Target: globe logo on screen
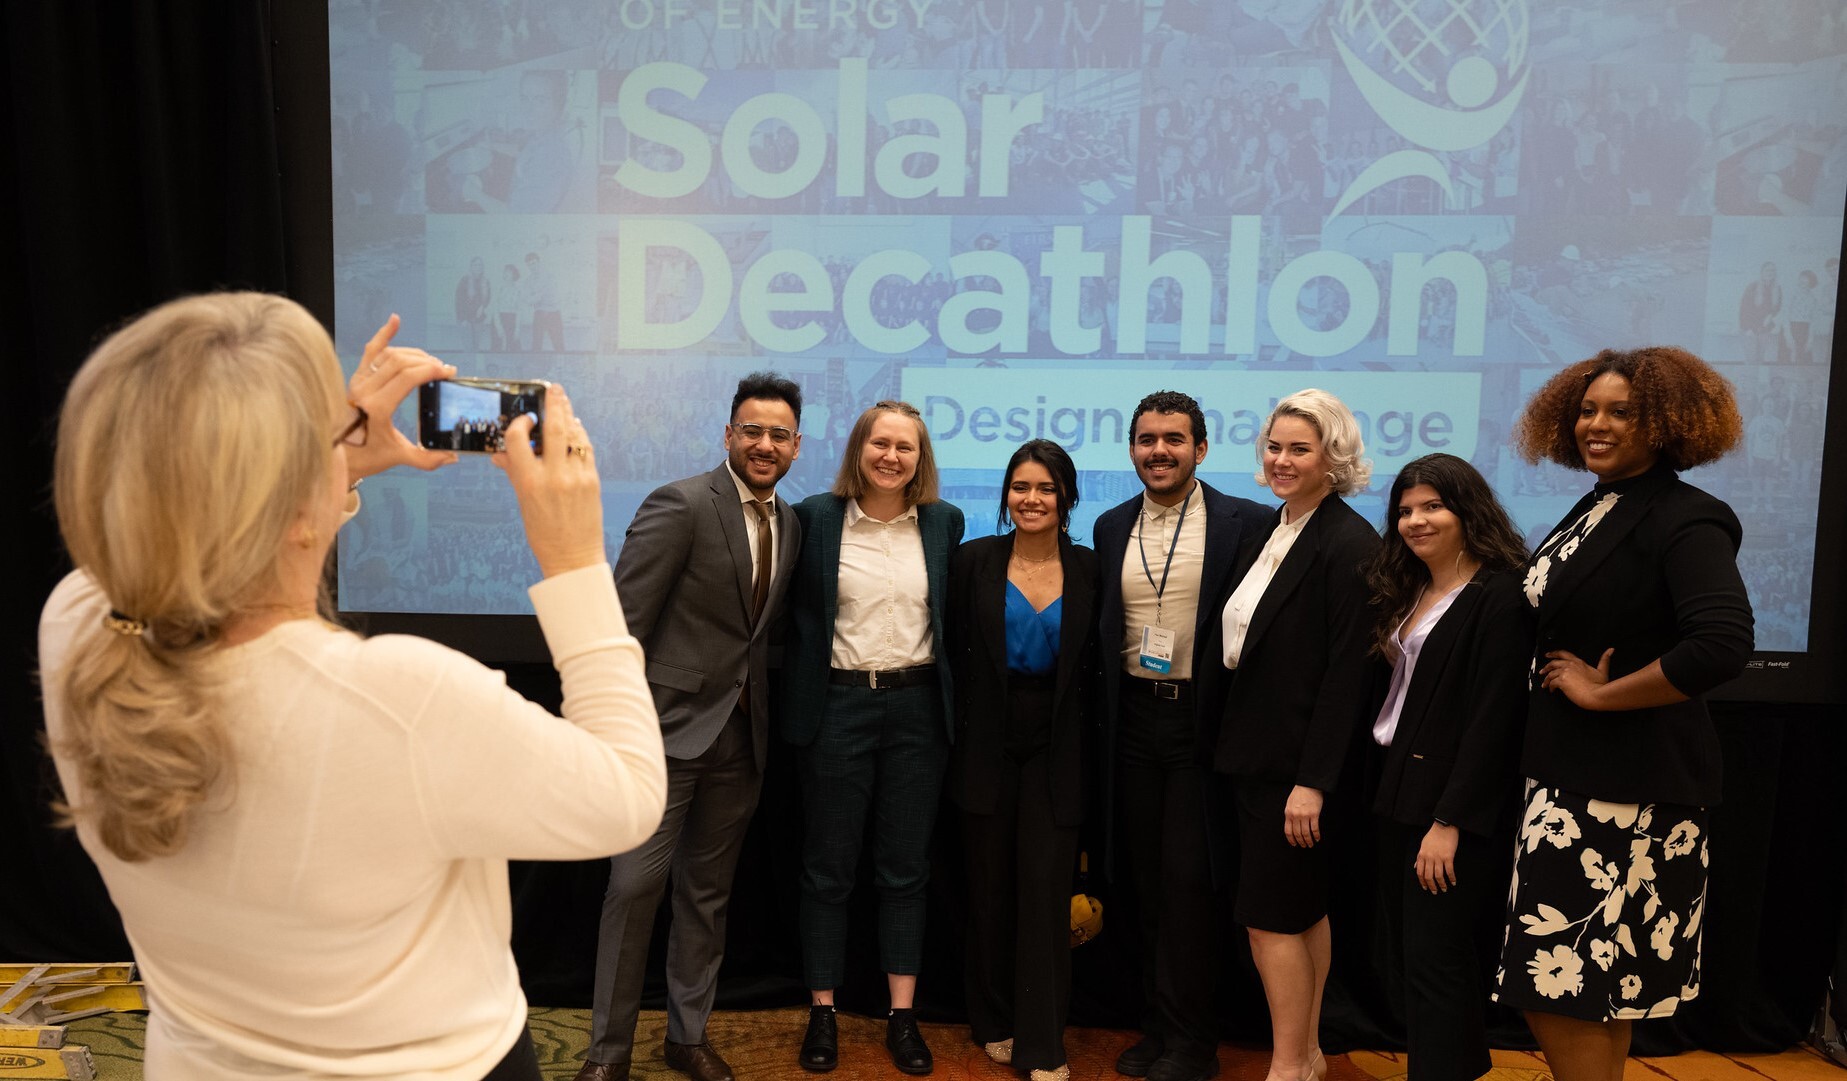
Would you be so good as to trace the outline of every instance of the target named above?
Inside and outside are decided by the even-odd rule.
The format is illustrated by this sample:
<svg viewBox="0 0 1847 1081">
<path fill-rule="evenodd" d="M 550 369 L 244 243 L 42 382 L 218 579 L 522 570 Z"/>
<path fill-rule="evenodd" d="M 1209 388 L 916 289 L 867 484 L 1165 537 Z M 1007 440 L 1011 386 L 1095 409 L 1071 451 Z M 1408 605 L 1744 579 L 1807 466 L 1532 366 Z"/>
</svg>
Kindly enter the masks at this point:
<svg viewBox="0 0 1847 1081">
<path fill-rule="evenodd" d="M 1387 126 L 1420 150 L 1400 150 L 1380 158 L 1355 177 L 1329 216 L 1336 216 L 1363 195 L 1391 181 L 1419 175 L 1433 180 L 1454 200 L 1448 169 L 1431 151 L 1454 152 L 1481 146 L 1507 125 L 1522 97 L 1531 72 L 1528 56 L 1529 11 L 1526 0 L 1344 0 L 1333 18 L 1333 39 L 1340 58 L 1364 99 Z"/>
</svg>

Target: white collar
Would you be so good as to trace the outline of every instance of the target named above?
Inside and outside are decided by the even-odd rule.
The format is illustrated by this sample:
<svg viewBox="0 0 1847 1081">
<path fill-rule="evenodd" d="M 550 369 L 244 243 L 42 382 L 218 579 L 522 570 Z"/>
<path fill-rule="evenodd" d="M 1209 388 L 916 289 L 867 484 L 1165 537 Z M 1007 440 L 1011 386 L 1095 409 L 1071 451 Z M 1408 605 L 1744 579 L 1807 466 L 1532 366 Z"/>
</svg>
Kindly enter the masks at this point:
<svg viewBox="0 0 1847 1081">
<path fill-rule="evenodd" d="M 725 469 L 734 483 L 742 503 L 759 502 L 758 498 L 733 470 L 728 459 L 724 463 Z M 771 497 L 766 501 L 772 514 L 775 514 L 775 496 L 773 490 Z"/>
<path fill-rule="evenodd" d="M 1194 494 L 1200 494 L 1200 482 L 1195 476 L 1192 487 L 1182 501 L 1171 506 L 1165 506 L 1151 499 L 1144 489 L 1142 512 L 1144 517 L 1150 519 L 1159 519 L 1170 512 L 1178 513 L 1181 508 L 1189 504 Z"/>
<path fill-rule="evenodd" d="M 852 499 L 847 501 L 845 516 L 845 526 L 852 527 L 863 520 L 879 521 L 871 518 L 861 508 L 857 499 Z M 903 512 L 886 522 L 879 522 L 879 524 L 891 524 L 907 520 L 915 520 L 919 517 L 917 505 L 913 504 L 906 508 Z"/>
</svg>

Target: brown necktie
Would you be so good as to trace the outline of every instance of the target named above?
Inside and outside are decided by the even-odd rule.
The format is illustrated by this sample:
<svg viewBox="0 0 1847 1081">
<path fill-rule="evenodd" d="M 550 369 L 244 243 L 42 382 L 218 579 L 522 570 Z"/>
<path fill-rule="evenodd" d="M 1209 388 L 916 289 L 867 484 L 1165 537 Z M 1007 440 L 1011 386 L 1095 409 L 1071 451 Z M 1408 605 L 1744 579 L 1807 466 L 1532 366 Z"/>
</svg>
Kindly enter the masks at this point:
<svg viewBox="0 0 1847 1081">
<path fill-rule="evenodd" d="M 771 504 L 765 501 L 750 501 L 747 505 L 754 511 L 758 520 L 756 555 L 757 568 L 753 580 L 751 602 L 751 617 L 753 628 L 761 617 L 765 605 L 774 568 L 772 551 Z"/>
<path fill-rule="evenodd" d="M 758 523 L 756 551 L 756 571 L 753 577 L 751 597 L 751 625 L 754 629 L 761 617 L 766 604 L 770 581 L 773 574 L 772 535 L 770 514 L 772 503 L 753 500 L 745 503 L 756 515 Z M 737 711 L 747 717 L 750 715 L 750 689 L 748 672 L 738 700 Z"/>
</svg>

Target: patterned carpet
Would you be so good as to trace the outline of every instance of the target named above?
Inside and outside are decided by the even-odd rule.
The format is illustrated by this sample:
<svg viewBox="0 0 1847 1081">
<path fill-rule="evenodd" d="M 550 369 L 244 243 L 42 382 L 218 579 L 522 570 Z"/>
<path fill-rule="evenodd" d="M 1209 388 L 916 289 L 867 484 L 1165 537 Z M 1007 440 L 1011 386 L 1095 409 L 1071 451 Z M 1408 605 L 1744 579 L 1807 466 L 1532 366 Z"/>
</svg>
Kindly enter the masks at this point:
<svg viewBox="0 0 1847 1081">
<path fill-rule="evenodd" d="M 1729 1056 L 1700 1052 L 1666 1058 L 1630 1059 L 1625 1081 L 1843 1081 L 1847 1073 L 1807 1048 L 1798 1047 L 1775 1055 Z M 793 1062 L 807 1018 L 805 1008 L 715 1014 L 710 1038 L 742 1080 L 810 1078 Z M 119 1013 L 85 1019 L 70 1025 L 69 1042 L 90 1046 L 102 1081 L 139 1081 L 145 1014 Z M 534 1009 L 531 1028 L 547 1081 L 570 1081 L 579 1066 L 590 1028 L 589 1010 Z M 897 1081 L 901 1076 L 891 1066 L 883 1046 L 884 1021 L 840 1014 L 841 1066 L 827 1081 Z M 1018 1073 L 990 1062 L 959 1025 L 923 1025 L 936 1058 L 935 1078 L 945 1081 L 1018 1081 Z M 1113 1065 L 1116 1054 L 1136 1038 L 1131 1032 L 1073 1028 L 1066 1039 L 1073 1081 L 1116 1081 Z M 1405 1075 L 1402 1054 L 1357 1052 L 1331 1058 L 1329 1081 L 1393 1081 Z M 682 1081 L 661 1061 L 659 1048 L 665 1032 L 665 1014 L 646 1010 L 641 1016 L 637 1036 L 638 1055 L 633 1074 L 637 1081 Z M 1263 1081 L 1268 1056 L 1263 1048 L 1220 1045 L 1221 1081 Z M 1497 1051 L 1488 1081 L 1547 1081 L 1543 1060 L 1531 1053 Z"/>
</svg>

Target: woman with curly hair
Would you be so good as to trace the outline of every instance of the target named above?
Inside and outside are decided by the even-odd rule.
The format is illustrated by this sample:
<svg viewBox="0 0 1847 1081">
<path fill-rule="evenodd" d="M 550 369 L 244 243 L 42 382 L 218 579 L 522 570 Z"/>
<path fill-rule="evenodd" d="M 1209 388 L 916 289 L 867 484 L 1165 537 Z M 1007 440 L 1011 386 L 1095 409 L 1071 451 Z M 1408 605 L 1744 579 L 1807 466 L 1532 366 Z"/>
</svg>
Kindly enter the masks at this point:
<svg viewBox="0 0 1847 1081">
<path fill-rule="evenodd" d="M 1668 1016 L 1698 993 L 1708 857 L 1707 811 L 1720 797 L 1721 761 L 1716 733 L 1700 696 L 1739 674 L 1753 650 L 1753 615 L 1735 562 L 1742 528 L 1728 505 L 1679 479 L 1676 472 L 1716 460 L 1739 443 L 1743 427 L 1730 384 L 1701 359 L 1676 347 L 1650 347 L 1628 352 L 1607 350 L 1554 376 L 1534 395 L 1518 425 L 1516 442 L 1525 457 L 1590 470 L 1598 482 L 1568 513 L 1528 562 L 1523 592 L 1536 617 L 1536 644 L 1529 664 L 1527 724 L 1521 759 L 1527 792 L 1495 998 L 1522 1010 L 1558 1081 L 1617 1081 L 1622 1075 L 1634 1019 Z"/>
<path fill-rule="evenodd" d="M 1516 792 L 1516 758 L 1524 698 L 1524 676 L 1532 646 L 1530 611 L 1522 598 L 1521 579 L 1527 554 L 1518 532 L 1481 475 L 1462 458 L 1438 453 L 1416 459 L 1401 469 L 1388 495 L 1382 545 L 1368 572 L 1375 614 L 1373 650 L 1392 667 L 1371 731 L 1381 860 L 1394 945 L 1404 996 L 1411 1081 L 1471 1081 L 1490 1070 L 1484 1006 L 1486 999 L 1475 936 L 1505 880 L 1505 846 Z"/>
</svg>

